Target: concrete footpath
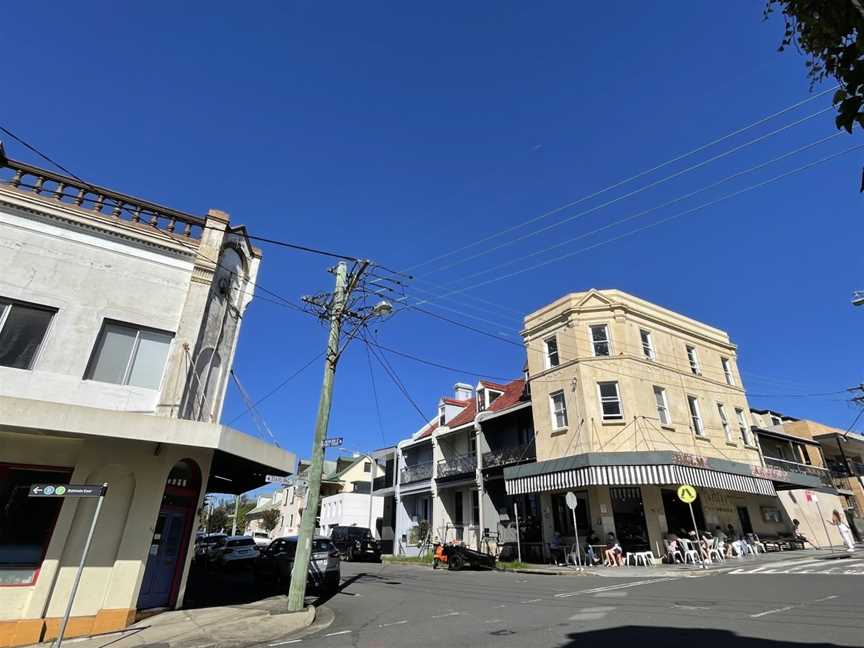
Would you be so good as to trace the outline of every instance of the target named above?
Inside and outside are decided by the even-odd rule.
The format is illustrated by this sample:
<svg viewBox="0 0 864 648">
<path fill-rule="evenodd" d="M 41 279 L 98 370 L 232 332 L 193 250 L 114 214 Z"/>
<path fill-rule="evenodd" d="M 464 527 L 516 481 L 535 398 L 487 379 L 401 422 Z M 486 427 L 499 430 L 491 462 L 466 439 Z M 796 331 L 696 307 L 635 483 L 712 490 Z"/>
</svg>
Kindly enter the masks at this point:
<svg viewBox="0 0 864 648">
<path fill-rule="evenodd" d="M 217 646 L 221 648 L 236 648 L 271 642 L 319 623 L 332 623 L 333 613 L 323 608 L 317 609 L 310 605 L 304 611 L 293 613 L 287 611 L 286 596 L 275 596 L 248 604 L 163 612 L 144 619 L 119 632 L 95 636 L 66 639 L 62 644 L 82 648 L 143 648 L 202 648 L 208 646 Z M 46 648 L 47 644 L 36 644 L 33 648 Z"/>
<path fill-rule="evenodd" d="M 763 565 L 767 567 L 774 563 L 820 559 L 828 561 L 855 557 L 860 559 L 864 553 L 860 548 L 852 554 L 846 552 L 845 548 L 825 549 L 814 549 L 761 553 L 756 556 L 728 559 L 722 562 L 713 562 L 706 565 L 680 564 L 664 564 L 647 567 L 641 566 L 628 566 L 613 568 L 602 566 L 594 566 L 581 569 L 572 566 L 536 565 L 530 564 L 523 568 L 502 570 L 530 574 L 571 576 L 588 575 L 611 577 L 697 577 L 714 574 L 723 573 L 746 566 L 755 567 Z"/>
</svg>

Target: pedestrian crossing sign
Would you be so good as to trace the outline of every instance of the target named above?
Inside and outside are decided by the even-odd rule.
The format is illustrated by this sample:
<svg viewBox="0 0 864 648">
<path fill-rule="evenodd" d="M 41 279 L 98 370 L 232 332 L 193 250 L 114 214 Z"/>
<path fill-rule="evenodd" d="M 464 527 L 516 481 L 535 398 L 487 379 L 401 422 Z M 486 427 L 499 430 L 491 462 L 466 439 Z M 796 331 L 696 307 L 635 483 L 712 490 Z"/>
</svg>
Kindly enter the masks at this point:
<svg viewBox="0 0 864 648">
<path fill-rule="evenodd" d="M 680 486 L 677 491 L 677 495 L 680 500 L 685 503 L 691 503 L 696 500 L 697 495 L 696 490 L 693 486 L 685 484 Z"/>
</svg>

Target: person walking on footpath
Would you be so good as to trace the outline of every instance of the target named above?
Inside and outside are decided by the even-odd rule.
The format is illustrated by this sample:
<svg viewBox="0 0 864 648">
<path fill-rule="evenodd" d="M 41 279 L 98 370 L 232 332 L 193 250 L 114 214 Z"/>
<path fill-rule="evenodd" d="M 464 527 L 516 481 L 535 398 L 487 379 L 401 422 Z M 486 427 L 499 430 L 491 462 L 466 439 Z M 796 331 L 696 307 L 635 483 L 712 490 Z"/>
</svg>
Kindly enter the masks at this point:
<svg viewBox="0 0 864 648">
<path fill-rule="evenodd" d="M 847 547 L 847 552 L 851 553 L 854 552 L 854 540 L 850 528 L 847 523 L 843 520 L 839 511 L 834 509 L 832 513 L 832 519 L 828 521 L 831 524 L 837 528 L 843 540 Z"/>
</svg>

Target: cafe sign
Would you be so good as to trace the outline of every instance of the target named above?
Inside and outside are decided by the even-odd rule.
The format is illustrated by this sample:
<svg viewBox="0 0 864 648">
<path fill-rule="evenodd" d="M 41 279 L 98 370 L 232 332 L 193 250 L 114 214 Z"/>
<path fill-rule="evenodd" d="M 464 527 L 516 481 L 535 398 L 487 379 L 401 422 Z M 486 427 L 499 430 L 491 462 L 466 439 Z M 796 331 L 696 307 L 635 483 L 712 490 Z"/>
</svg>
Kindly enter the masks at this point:
<svg viewBox="0 0 864 648">
<path fill-rule="evenodd" d="M 676 452 L 672 454 L 672 460 L 674 464 L 700 468 L 708 468 L 707 459 L 704 457 L 686 453 Z"/>
<path fill-rule="evenodd" d="M 786 471 L 771 467 L 766 467 L 753 465 L 751 468 L 751 474 L 756 477 L 762 478 L 774 481 L 787 481 L 789 477 L 789 473 Z"/>
</svg>

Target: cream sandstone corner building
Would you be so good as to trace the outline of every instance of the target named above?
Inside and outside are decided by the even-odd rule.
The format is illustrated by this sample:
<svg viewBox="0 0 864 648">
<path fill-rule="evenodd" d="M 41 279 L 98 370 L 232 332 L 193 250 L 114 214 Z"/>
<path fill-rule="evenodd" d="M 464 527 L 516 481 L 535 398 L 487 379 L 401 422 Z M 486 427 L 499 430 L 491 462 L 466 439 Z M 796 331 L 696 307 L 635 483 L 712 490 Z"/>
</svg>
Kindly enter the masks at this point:
<svg viewBox="0 0 864 648">
<path fill-rule="evenodd" d="M 287 474 L 294 469 L 294 455 L 218 423 L 243 313 L 251 299 L 261 254 L 250 245 L 244 227 L 230 227 L 228 215 L 214 210 L 200 218 L 5 158 L 0 146 L 0 518 L 0 647 L 29 644 L 56 637 L 96 503 L 92 500 L 27 498 L 32 483 L 108 483 L 109 487 L 66 636 L 106 632 L 126 627 L 141 609 L 179 607 L 182 603 L 200 509 L 205 492 L 240 493 L 264 484 L 265 473 Z"/>
<path fill-rule="evenodd" d="M 679 534 L 692 530 L 689 511 L 674 493 L 678 485 L 690 482 L 700 493 L 694 506 L 699 529 L 731 525 L 738 532 L 772 536 L 789 531 L 789 521 L 782 516 L 775 488 L 776 472 L 765 467 L 749 423 L 749 408 L 736 363 L 736 348 L 725 332 L 618 290 L 593 290 L 568 295 L 526 317 L 523 335 L 527 346 L 529 379 L 536 434 L 537 462 L 504 470 L 507 493 L 535 497 L 542 517 L 544 541 L 548 542 L 556 530 L 572 543 L 572 523 L 561 512 L 564 492 L 574 490 L 579 498 L 580 519 L 602 540 L 607 532 L 616 533 L 625 550 L 663 552 L 663 535 L 670 531 Z M 589 529 L 579 527 L 582 543 Z"/>
</svg>

